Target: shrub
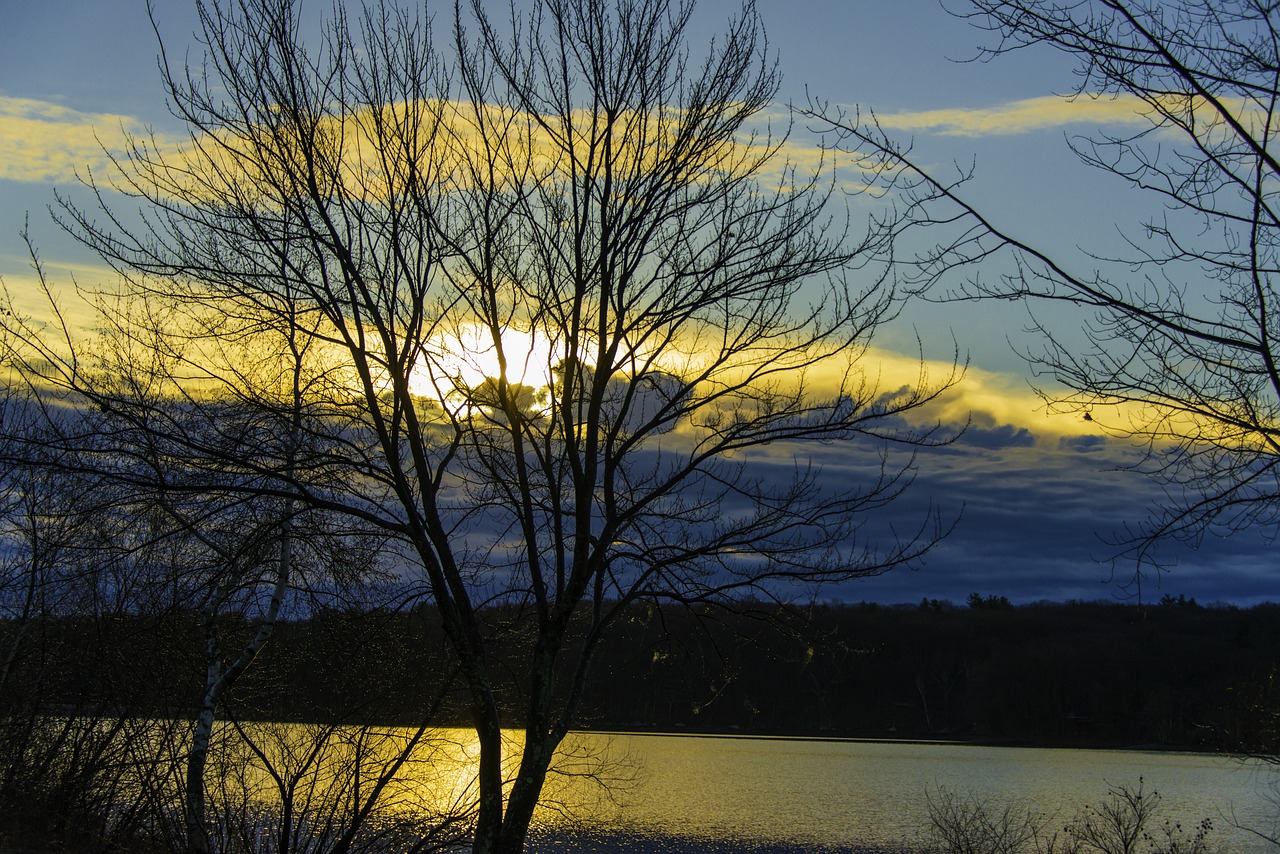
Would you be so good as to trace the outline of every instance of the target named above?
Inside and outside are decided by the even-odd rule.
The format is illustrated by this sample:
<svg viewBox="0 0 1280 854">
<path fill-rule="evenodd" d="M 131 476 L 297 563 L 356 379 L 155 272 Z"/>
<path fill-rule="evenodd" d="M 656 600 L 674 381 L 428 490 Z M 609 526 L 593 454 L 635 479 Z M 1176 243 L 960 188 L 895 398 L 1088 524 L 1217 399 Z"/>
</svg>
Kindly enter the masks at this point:
<svg viewBox="0 0 1280 854">
<path fill-rule="evenodd" d="M 1136 787 L 1110 786 L 1106 800 L 1086 807 L 1059 831 L 1050 831 L 1052 818 L 1018 799 L 999 804 L 969 795 L 963 796 L 944 788 L 927 795 L 930 824 L 928 835 L 930 850 L 942 854 L 1207 854 L 1206 839 L 1213 827 L 1209 818 L 1201 820 L 1192 831 L 1184 830 L 1180 823 L 1165 821 L 1156 829 L 1154 823 L 1160 800 L 1159 792 L 1146 790 L 1142 778 Z"/>
</svg>

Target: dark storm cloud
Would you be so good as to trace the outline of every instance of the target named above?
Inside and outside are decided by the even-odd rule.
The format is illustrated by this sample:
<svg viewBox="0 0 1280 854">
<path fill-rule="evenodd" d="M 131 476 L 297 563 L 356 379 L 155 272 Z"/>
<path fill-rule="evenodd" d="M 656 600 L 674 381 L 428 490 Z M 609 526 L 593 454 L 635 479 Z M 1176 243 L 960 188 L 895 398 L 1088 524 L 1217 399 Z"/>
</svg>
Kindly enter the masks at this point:
<svg viewBox="0 0 1280 854">
<path fill-rule="evenodd" d="M 1196 548 L 1175 542 L 1162 545 L 1155 554 L 1168 568 L 1162 572 L 1149 568 L 1140 576 L 1133 561 L 1115 558 L 1128 525 L 1139 524 L 1162 497 L 1156 483 L 1125 468 L 1139 459 L 1136 448 L 1098 435 L 1039 440 L 1024 428 L 1001 426 L 972 429 L 950 447 L 917 452 L 915 481 L 910 490 L 867 527 L 868 535 L 888 536 L 891 530 L 907 530 L 931 509 L 957 525 L 915 571 L 895 571 L 820 594 L 833 598 L 891 603 L 933 598 L 962 602 L 972 593 L 1004 595 L 1017 602 L 1112 599 L 1156 600 L 1163 595 L 1185 595 L 1206 602 L 1249 603 L 1280 600 L 1280 580 L 1268 558 L 1268 543 L 1255 532 L 1207 540 Z M 879 470 L 881 448 L 857 442 L 827 446 L 811 458 L 823 466 L 823 480 L 829 489 L 863 482 Z"/>
<path fill-rule="evenodd" d="M 868 515 L 856 542 L 837 544 L 855 552 L 865 544 L 888 546 L 896 536 L 912 536 L 934 514 L 953 529 L 918 567 L 814 590 L 791 590 L 797 598 L 911 604 L 925 598 L 964 603 L 970 594 L 1005 596 L 1015 602 L 1084 600 L 1155 601 L 1164 595 L 1195 597 L 1198 601 L 1246 604 L 1280 600 L 1280 579 L 1269 554 L 1270 544 L 1257 532 L 1207 540 L 1197 548 L 1175 542 L 1161 546 L 1154 555 L 1168 568 L 1162 571 L 1148 567 L 1142 576 L 1132 561 L 1116 558 L 1127 527 L 1141 523 L 1162 498 L 1157 483 L 1129 469 L 1141 457 L 1138 449 L 1103 436 L 1037 436 L 1029 429 L 984 421 L 948 445 L 930 450 L 865 438 L 802 448 L 779 442 L 747 449 L 736 456 L 747 478 L 782 490 L 796 477 L 817 470 L 816 488 L 837 492 L 865 491 L 885 474 L 911 464 L 915 479 L 903 495 Z M 683 435 L 674 433 L 657 449 L 635 459 L 639 471 L 674 465 L 682 460 Z M 719 508 L 727 516 L 751 512 L 750 500 L 742 495 Z M 476 532 L 488 537 L 499 523 L 492 519 Z"/>
<path fill-rule="evenodd" d="M 956 444 L 961 448 L 971 447 L 992 450 L 1005 448 L 1032 447 L 1036 442 L 1035 436 L 1026 428 L 1003 425 L 995 428 L 969 427 Z"/>
<path fill-rule="evenodd" d="M 1105 436 L 1073 436 L 1061 437 L 1058 441 L 1059 450 L 1070 452 L 1081 452 L 1102 451 L 1108 448 L 1111 444 Z"/>
</svg>

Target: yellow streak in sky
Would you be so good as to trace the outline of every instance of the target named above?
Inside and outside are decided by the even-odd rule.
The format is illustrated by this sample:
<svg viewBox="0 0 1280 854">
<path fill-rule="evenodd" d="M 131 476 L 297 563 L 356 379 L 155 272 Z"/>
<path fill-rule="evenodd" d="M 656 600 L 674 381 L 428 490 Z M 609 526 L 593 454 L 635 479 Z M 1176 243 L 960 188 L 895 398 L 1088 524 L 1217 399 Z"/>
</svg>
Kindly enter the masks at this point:
<svg viewBox="0 0 1280 854">
<path fill-rule="evenodd" d="M 423 102 L 390 104 L 377 111 L 367 108 L 321 119 L 315 131 L 330 158 L 324 166 L 362 199 L 379 198 L 408 189 L 404 155 L 416 156 L 425 169 L 414 179 L 438 181 L 444 187 L 465 188 L 483 176 L 497 182 L 584 169 L 584 162 L 570 163 L 569 146 L 581 153 L 596 145 L 593 169 L 600 169 L 601 117 L 579 110 L 566 121 L 554 116 L 543 125 L 536 117 L 494 105 L 475 106 L 458 102 Z M 66 184 L 92 173 L 100 180 L 115 176 L 110 154 L 124 153 L 131 139 L 141 140 L 173 168 L 167 179 L 200 194 L 203 184 L 235 183 L 238 191 L 251 191 L 294 155 L 286 138 L 268 139 L 265 127 L 259 140 L 219 132 L 217 139 L 155 134 L 139 119 L 121 115 L 82 112 L 44 101 L 0 97 L 0 179 L 31 183 Z M 654 168 L 681 135 L 683 115 L 676 109 L 648 113 L 624 113 L 614 117 L 609 164 L 616 171 L 639 176 Z M 767 139 L 719 142 L 704 149 L 695 169 L 704 173 L 735 169 L 766 151 Z M 478 154 L 491 170 L 475 170 Z M 379 154 L 388 147 L 392 156 L 384 160 Z"/>
<path fill-rule="evenodd" d="M 102 177 L 113 169 L 106 151 L 123 152 L 130 136 L 144 139 L 179 169 L 193 165 L 192 142 L 186 137 L 151 133 L 143 121 L 127 116 L 83 112 L 45 101 L 0 96 L 0 179 L 34 183 L 69 183 L 89 170 Z M 556 138 L 530 116 L 493 105 L 479 107 L 459 102 L 438 101 L 386 105 L 377 116 L 385 127 L 409 129 L 415 120 L 438 121 L 440 133 L 404 134 L 396 142 L 408 146 L 422 160 L 436 159 L 432 178 L 464 188 L 477 177 L 462 166 L 486 147 L 500 149 L 494 180 L 511 180 L 514 167 L 531 166 L 541 174 L 567 170 L 566 137 Z M 1073 97 L 1052 95 L 975 108 L 962 107 L 876 115 L 884 130 L 968 137 L 1017 134 L 1078 124 L 1101 126 L 1143 125 L 1150 122 L 1152 106 L 1133 96 L 1100 97 L 1087 94 Z M 389 174 L 379 167 L 372 110 L 366 109 L 343 116 L 322 120 L 322 134 L 342 147 L 338 171 L 365 196 L 385 196 L 405 175 Z M 652 165 L 674 138 L 683 116 L 676 109 L 660 113 L 619 115 L 614 121 L 614 164 L 635 175 Z M 732 169 L 766 150 L 767 132 L 760 140 L 740 139 L 711 150 L 701 167 L 706 170 Z M 783 161 L 806 171 L 832 164 L 833 153 L 803 140 L 789 139 L 768 174 L 780 174 Z M 599 128 L 586 111 L 571 115 L 569 135 L 580 148 Z M 1199 122 L 1208 129 L 1213 127 L 1204 102 L 1172 96 L 1166 105 L 1177 111 L 1189 108 L 1205 118 Z M 1234 98 L 1224 105 L 1248 124 L 1252 111 L 1247 104 Z M 219 157 L 207 164 L 227 177 L 235 172 Z M 248 175 L 246 186 L 261 180 L 261 175 Z"/>
<path fill-rule="evenodd" d="M 104 150 L 119 151 L 124 148 L 127 135 L 148 136 L 148 130 L 142 122 L 132 117 L 110 114 L 86 113 L 48 102 L 23 98 L 0 97 L 0 179 L 33 183 L 64 184 L 74 182 L 78 173 L 85 176 L 87 169 L 102 175 L 111 169 L 111 161 Z M 156 137 L 157 144 L 176 147 L 176 138 Z"/>
<path fill-rule="evenodd" d="M 1100 435 L 1102 425 L 1129 425 L 1129 415 L 1141 412 L 1137 405 L 1094 410 L 1093 420 L 1085 420 L 1081 414 L 1050 412 L 1021 375 L 968 367 L 963 378 L 936 402 L 914 413 L 916 420 L 956 425 L 971 422 L 975 427 L 990 428 L 1005 426 L 1028 429 L 1045 445 L 1065 436 Z M 496 355 L 484 332 L 476 325 L 460 327 L 458 335 L 428 341 L 433 368 L 421 364 L 415 372 L 413 392 L 433 398 L 451 389 L 450 376 L 471 387 L 498 373 Z M 550 344 L 527 332 L 513 330 L 504 337 L 510 362 L 508 380 L 536 387 L 546 384 L 551 364 L 557 359 Z M 856 360 L 855 369 L 883 392 L 914 385 L 921 377 L 921 364 L 917 356 L 871 347 Z M 38 325 L 56 323 L 47 305 L 37 295 L 38 283 L 33 275 L 4 275 L 4 284 Z M 73 297 L 74 288 L 62 278 L 70 271 L 80 281 L 99 286 L 114 279 L 115 273 L 105 266 L 78 265 L 71 271 L 59 264 L 50 271 L 64 297 Z M 72 332 L 93 330 L 103 322 L 91 303 L 75 298 L 61 300 Z M 806 378 L 815 394 L 835 393 L 842 375 L 842 359 L 809 372 Z M 698 361 L 694 355 L 674 349 L 669 353 L 657 354 L 648 369 L 682 372 Z M 951 374 L 951 364 L 932 360 L 923 366 L 928 378 L 938 382 Z M 435 384 L 427 377 L 432 369 L 440 373 Z"/>
<path fill-rule="evenodd" d="M 436 170 L 416 177 L 459 188 L 481 174 L 464 168 L 486 146 L 503 148 L 487 180 L 521 180 L 518 170 L 504 173 L 503 164 L 514 170 L 531 166 L 535 174 L 551 176 L 569 170 L 565 142 L 530 116 L 493 106 L 479 108 L 450 101 L 387 105 L 378 117 L 368 110 L 326 120 L 323 133 L 338 149 L 337 173 L 367 198 L 404 190 L 405 174 L 379 168 L 373 118 L 405 131 L 401 140 L 419 157 L 435 160 Z M 72 182 L 87 169 L 108 179 L 113 167 L 105 150 L 123 151 L 130 135 L 142 136 L 179 170 L 193 167 L 192 140 L 170 135 L 150 135 L 143 122 L 126 116 L 86 113 L 31 99 L 0 98 L 0 179 L 38 183 Z M 954 109 L 880 115 L 880 122 L 886 129 L 909 131 L 929 130 L 950 135 L 1016 133 L 1071 123 L 1126 124 L 1149 121 L 1142 112 L 1150 109 L 1135 98 L 1069 99 L 1056 96 L 1023 100 L 985 109 Z M 927 415 L 955 424 L 974 416 L 976 424 L 1024 426 L 1040 437 L 1098 433 L 1098 424 L 1071 414 L 1051 414 L 1020 377 L 971 368 L 960 383 L 929 408 Z M 630 175 L 644 175 L 674 138 L 682 116 L 675 112 L 621 115 L 616 122 L 613 165 Z M 873 349 L 858 366 L 884 390 L 911 385 L 919 379 L 920 366 L 917 357 Z M 743 139 L 710 147 L 700 168 L 708 171 L 732 169 L 762 153 L 767 140 Z M 783 157 L 803 169 L 831 155 L 792 139 L 783 147 Z M 600 130 L 583 111 L 569 117 L 568 132 L 579 147 Z M 194 168 L 191 174 L 212 180 L 244 180 L 246 172 L 213 159 L 205 164 L 213 173 Z M 438 136 L 407 133 L 419 108 L 426 123 L 437 123 Z M 33 287 L 28 274 L 9 272 L 4 277 L 11 292 L 23 292 Z M 932 377 L 946 378 L 950 365 L 926 365 Z M 486 367 L 466 364 L 468 375 L 484 376 Z M 477 361 L 484 348 L 474 347 L 465 362 Z M 496 142 L 483 134 L 505 128 Z M 103 268 L 101 282 L 113 275 Z M 1119 424 L 1127 413 L 1116 413 Z"/>
<path fill-rule="evenodd" d="M 1134 95 L 1102 96 L 1087 93 L 1071 97 L 1055 95 L 1024 99 L 980 108 L 956 108 L 877 114 L 878 123 L 886 130 L 912 132 L 929 131 L 940 135 L 972 137 L 1026 133 L 1074 124 L 1101 126 L 1135 125 L 1150 126 L 1155 107 Z M 1211 107 L 1203 100 L 1171 95 L 1164 98 L 1162 106 L 1176 114 L 1190 109 L 1208 119 Z M 1251 112 L 1247 104 L 1239 99 L 1227 99 L 1223 104 L 1237 116 L 1246 116 Z"/>
</svg>

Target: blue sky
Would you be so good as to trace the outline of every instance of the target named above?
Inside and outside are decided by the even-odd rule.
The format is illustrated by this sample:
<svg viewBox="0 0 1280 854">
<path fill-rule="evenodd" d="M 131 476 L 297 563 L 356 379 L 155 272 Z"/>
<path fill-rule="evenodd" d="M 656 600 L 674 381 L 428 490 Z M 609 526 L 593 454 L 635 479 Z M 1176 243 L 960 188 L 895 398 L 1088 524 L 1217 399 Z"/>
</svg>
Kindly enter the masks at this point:
<svg viewBox="0 0 1280 854">
<path fill-rule="evenodd" d="M 1095 426 L 1041 409 L 1014 348 L 1028 345 L 1025 309 L 1010 304 L 914 305 L 876 343 L 892 362 L 894 352 L 912 356 L 918 335 L 929 357 L 947 359 L 954 339 L 973 367 L 941 415 L 952 421 L 972 415 L 973 429 L 951 448 L 921 455 L 916 487 L 900 508 L 905 520 L 930 503 L 961 522 L 921 569 L 867 580 L 836 592 L 846 598 L 898 602 L 930 597 L 961 601 L 971 592 L 1006 595 L 1017 601 L 1125 597 L 1133 566 L 1109 563 L 1105 537 L 1141 518 L 1158 495 L 1153 484 L 1117 468 L 1134 459 L 1130 448 L 1100 436 Z M 1063 138 L 1133 120 L 1120 104 L 1067 104 L 1053 95 L 1068 91 L 1074 82 L 1069 61 L 1051 53 L 1025 50 L 992 63 L 968 62 L 985 36 L 931 0 L 869 1 L 759 0 L 758 5 L 783 74 L 782 98 L 802 105 L 809 96 L 875 110 L 887 127 L 914 139 L 919 158 L 937 168 L 973 162 L 978 172 L 969 192 L 1020 236 L 1052 246 L 1064 259 L 1084 263 L 1077 246 L 1111 247 L 1117 239 L 1116 224 L 1140 220 L 1147 200 L 1076 163 Z M 96 139 L 114 140 L 121 126 L 168 135 L 182 132 L 166 112 L 156 70 L 156 44 L 143 0 L 52 0 L 9 4 L 0 37 L 0 277 L 19 296 L 31 286 L 30 271 L 18 233 L 27 214 L 43 258 L 58 281 L 97 276 L 92 259 L 61 236 L 46 212 L 55 187 L 75 190 L 71 169 L 103 165 Z M 1280 598 L 1267 566 L 1267 542 L 1248 533 L 1193 549 L 1171 546 L 1166 556 L 1178 563 L 1169 573 L 1144 583 L 1143 599 L 1182 594 L 1206 601 L 1253 602 Z M 190 37 L 196 21 L 188 0 L 156 0 L 158 25 L 174 50 L 198 52 Z M 819 457 L 832 484 L 867 462 L 861 449 L 832 445 Z M 703 0 L 697 18 L 708 34 L 733 10 L 732 4 Z M 799 126 L 792 139 L 801 150 L 815 141 Z M 453 4 L 442 4 L 437 14 L 444 24 Z"/>
</svg>

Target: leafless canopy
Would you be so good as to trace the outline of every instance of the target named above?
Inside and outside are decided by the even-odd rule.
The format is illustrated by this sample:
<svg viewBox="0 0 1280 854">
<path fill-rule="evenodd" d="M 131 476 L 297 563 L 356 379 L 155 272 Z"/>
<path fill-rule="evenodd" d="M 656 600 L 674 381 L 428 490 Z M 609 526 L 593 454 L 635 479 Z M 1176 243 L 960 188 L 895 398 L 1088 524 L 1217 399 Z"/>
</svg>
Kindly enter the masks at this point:
<svg viewBox="0 0 1280 854">
<path fill-rule="evenodd" d="M 1127 0 L 1063 2 L 973 0 L 958 13 L 992 37 L 981 58 L 992 59 L 1013 50 L 1052 48 L 1078 59 L 1074 99 L 1117 99 L 1147 121 L 1127 135 L 1103 131 L 1068 141 L 1077 158 L 1150 196 L 1152 217 L 1120 226 L 1129 248 L 1122 254 L 1082 251 L 1069 257 L 1019 234 L 1014 218 L 976 207 L 965 194 L 966 175 L 926 174 L 905 145 L 881 131 L 873 118 L 814 104 L 808 114 L 832 132 L 836 144 L 875 154 L 895 182 L 905 217 L 898 231 L 900 247 L 909 231 L 926 237 L 910 261 L 915 288 L 940 299 L 1026 299 L 1042 345 L 1026 356 L 1045 382 L 1041 393 L 1055 406 L 1082 413 L 1101 426 L 1143 441 L 1148 451 L 1142 470 L 1165 484 L 1167 500 L 1125 539 L 1126 552 L 1143 562 L 1154 560 L 1153 545 L 1169 535 L 1197 540 L 1209 530 L 1275 529 L 1279 521 L 1280 372 L 1277 368 L 1276 280 L 1280 234 L 1275 134 L 1280 130 L 1280 21 L 1274 4 L 1254 0 L 1154 2 Z M 1062 308 L 1037 312 L 1051 304 L 1081 309 L 1061 324 Z M 1082 324 L 1087 337 L 1082 345 L 1074 330 Z"/>
<path fill-rule="evenodd" d="M 767 124 L 778 79 L 757 12 L 749 3 L 700 52 L 689 45 L 692 3 L 544 0 L 498 21 L 478 1 L 460 4 L 448 43 L 438 42 L 426 20 L 380 4 L 351 19 L 338 6 L 314 51 L 304 47 L 302 10 L 295 0 L 200 2 L 204 61 L 185 67 L 161 57 L 172 111 L 191 131 L 180 151 L 143 138 L 119 158 L 110 184 L 89 180 L 97 205 L 61 198 L 60 222 L 120 272 L 121 290 L 98 294 L 105 332 L 93 343 L 15 322 L 19 358 L 39 379 L 92 406 L 101 467 L 143 485 L 173 467 L 162 488 L 240 500 L 289 501 L 290 513 L 334 512 L 395 539 L 410 577 L 439 612 L 469 694 L 481 750 L 475 851 L 519 851 L 553 753 L 574 718 L 593 652 L 626 606 L 636 600 L 725 601 L 740 595 L 789 596 L 811 584 L 874 574 L 915 561 L 945 530 L 935 515 L 878 542 L 863 533 L 869 514 L 896 498 L 911 480 L 910 446 L 947 441 L 936 429 L 909 429 L 906 417 L 955 381 L 954 372 L 882 393 L 861 361 L 875 328 L 896 314 L 900 299 L 871 260 L 885 232 L 854 233 L 824 168 L 809 172 L 784 160 L 785 128 Z M 512 786 L 504 796 L 500 728 L 511 723 L 497 703 L 485 609 L 498 604 L 525 610 L 535 626 L 524 663 L 523 754 Z M 831 488 L 806 461 L 806 445 L 859 439 L 884 449 L 884 463 L 865 481 Z M 748 461 L 770 442 L 788 452 L 781 481 Z"/>
</svg>

